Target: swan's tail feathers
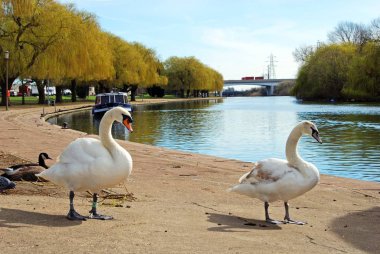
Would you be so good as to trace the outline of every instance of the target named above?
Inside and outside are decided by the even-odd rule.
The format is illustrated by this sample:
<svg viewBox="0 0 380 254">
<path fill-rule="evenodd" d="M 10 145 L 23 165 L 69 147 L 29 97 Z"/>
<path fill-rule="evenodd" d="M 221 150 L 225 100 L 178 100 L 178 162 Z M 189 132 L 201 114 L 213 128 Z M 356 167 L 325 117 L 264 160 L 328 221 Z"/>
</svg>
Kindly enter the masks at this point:
<svg viewBox="0 0 380 254">
<path fill-rule="evenodd" d="M 47 170 L 45 170 L 37 174 L 34 175 L 38 177 L 36 178 L 41 178 L 47 181 L 51 181 L 51 177 L 49 175 Z"/>
<path fill-rule="evenodd" d="M 254 187 L 250 184 L 246 184 L 242 183 L 244 184 L 238 184 L 232 187 L 227 190 L 229 192 L 235 192 L 239 194 L 248 196 L 253 197 L 255 196 Z"/>
<path fill-rule="evenodd" d="M 234 186 L 233 186 L 227 189 L 226 191 L 229 192 L 239 192 L 237 190 L 239 186 L 239 184 Z"/>
<path fill-rule="evenodd" d="M 42 174 L 43 172 L 39 173 L 34 175 L 39 179 L 41 178 L 45 180 L 48 180 L 44 178 Z"/>
</svg>

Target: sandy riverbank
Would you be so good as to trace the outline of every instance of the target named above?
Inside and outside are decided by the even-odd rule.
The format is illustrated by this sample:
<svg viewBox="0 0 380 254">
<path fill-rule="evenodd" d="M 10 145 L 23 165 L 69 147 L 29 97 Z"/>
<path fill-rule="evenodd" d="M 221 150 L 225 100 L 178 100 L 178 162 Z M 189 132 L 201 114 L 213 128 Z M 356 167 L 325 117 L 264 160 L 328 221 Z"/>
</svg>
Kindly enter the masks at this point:
<svg viewBox="0 0 380 254">
<path fill-rule="evenodd" d="M 321 183 L 312 191 L 290 203 L 292 217 L 309 222 L 306 226 L 286 225 L 267 225 L 264 221 L 264 208 L 261 202 L 224 191 L 236 182 L 242 174 L 250 169 L 250 163 L 201 155 L 192 154 L 124 141 L 119 141 L 133 156 L 134 168 L 127 186 L 129 192 L 133 193 L 134 201 L 105 200 L 99 210 L 116 218 L 111 221 L 98 221 L 72 222 L 65 218 L 68 208 L 67 191 L 51 184 L 40 185 L 26 182 L 19 182 L 16 189 L 0 195 L 0 253 L 107 253 L 114 251 L 122 253 L 378 253 L 380 249 L 380 206 L 380 184 L 327 176 L 322 176 Z M 20 107 L 0 112 L 0 167 L 8 165 L 15 160 L 35 161 L 39 153 L 45 151 L 54 158 L 74 139 L 88 134 L 51 125 L 39 118 L 43 110 L 39 107 L 27 108 Z M 75 206 L 79 212 L 85 215 L 90 208 L 90 201 L 83 192 L 78 195 Z M 284 213 L 283 204 L 279 202 L 273 204 L 270 211 L 273 218 L 281 219 Z M 112 189 L 118 193 L 126 193 L 123 186 Z M 56 106 L 61 110 L 77 106 Z M 53 106 L 44 111 L 54 111 Z"/>
</svg>

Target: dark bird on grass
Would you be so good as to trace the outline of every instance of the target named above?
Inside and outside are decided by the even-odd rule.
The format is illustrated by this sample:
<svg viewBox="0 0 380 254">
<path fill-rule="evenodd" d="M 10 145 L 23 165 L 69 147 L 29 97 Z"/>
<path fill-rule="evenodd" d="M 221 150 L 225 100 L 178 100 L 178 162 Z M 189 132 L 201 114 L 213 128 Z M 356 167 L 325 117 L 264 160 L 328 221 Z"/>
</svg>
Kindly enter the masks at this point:
<svg viewBox="0 0 380 254">
<path fill-rule="evenodd" d="M 0 169 L 0 174 L 1 174 L 5 177 L 13 181 L 18 181 L 22 180 L 29 181 L 37 181 L 38 179 L 39 178 L 34 175 L 40 173 L 44 170 L 48 168 L 48 167 L 45 162 L 46 159 L 52 159 L 47 155 L 49 154 L 42 152 L 44 153 L 40 153 L 38 159 L 38 163 L 31 163 L 19 164 L 10 166 L 7 168 Z"/>
</svg>

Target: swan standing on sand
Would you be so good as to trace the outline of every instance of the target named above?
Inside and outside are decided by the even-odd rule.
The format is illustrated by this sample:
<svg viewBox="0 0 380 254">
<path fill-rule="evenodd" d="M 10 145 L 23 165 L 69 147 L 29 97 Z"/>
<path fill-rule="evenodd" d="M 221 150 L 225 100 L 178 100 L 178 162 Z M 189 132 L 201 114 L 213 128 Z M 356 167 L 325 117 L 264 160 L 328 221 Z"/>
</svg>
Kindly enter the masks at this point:
<svg viewBox="0 0 380 254">
<path fill-rule="evenodd" d="M 86 218 L 100 219 L 104 220 L 113 218 L 111 216 L 101 215 L 97 213 L 97 194 L 101 189 L 114 186 L 127 179 L 132 170 L 132 159 L 129 153 L 114 140 L 111 134 L 112 122 L 117 121 L 123 124 L 131 132 L 133 131 L 132 126 L 132 117 L 128 111 L 120 107 L 115 107 L 104 114 L 100 123 L 99 130 L 100 140 L 92 138 L 79 138 L 69 144 L 59 157 L 58 162 L 48 169 L 37 175 L 59 185 L 63 185 L 70 190 L 70 209 L 67 218 L 71 220 L 86 220 Z M 73 205 L 74 191 L 87 191 L 85 190 L 93 191 L 93 203 L 89 218 L 84 216 L 76 212 Z"/>
<path fill-rule="evenodd" d="M 306 223 L 290 220 L 288 201 L 305 193 L 315 187 L 319 180 L 319 171 L 314 165 L 303 160 L 299 155 L 297 151 L 297 144 L 302 135 L 310 135 L 320 143 L 323 143 L 319 137 L 319 132 L 316 126 L 312 122 L 304 121 L 294 127 L 289 136 L 286 145 L 286 156 L 287 160 L 272 158 L 256 162 L 252 170 L 241 177 L 238 184 L 231 188 L 230 191 L 260 199 L 265 205 L 265 218 L 268 223 L 278 224 L 283 222 L 270 219 L 268 210 L 269 202 L 280 200 L 284 201 L 285 211 L 284 223 L 292 223 L 302 225 Z"/>
</svg>

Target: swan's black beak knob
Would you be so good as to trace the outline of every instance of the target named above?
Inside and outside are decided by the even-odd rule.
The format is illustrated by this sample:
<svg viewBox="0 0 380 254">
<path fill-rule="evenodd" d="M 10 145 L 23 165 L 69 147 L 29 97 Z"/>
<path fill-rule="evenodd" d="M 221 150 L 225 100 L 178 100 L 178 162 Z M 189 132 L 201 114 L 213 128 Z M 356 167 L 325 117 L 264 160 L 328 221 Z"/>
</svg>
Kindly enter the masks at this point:
<svg viewBox="0 0 380 254">
<path fill-rule="evenodd" d="M 123 114 L 123 125 L 130 131 L 128 132 L 133 132 L 133 130 L 132 126 L 133 120 L 130 116 L 126 115 Z"/>
<path fill-rule="evenodd" d="M 322 144 L 322 141 L 320 137 L 319 136 L 319 132 L 317 130 L 313 129 L 312 130 L 312 137 L 316 140 L 321 144 Z"/>
</svg>

